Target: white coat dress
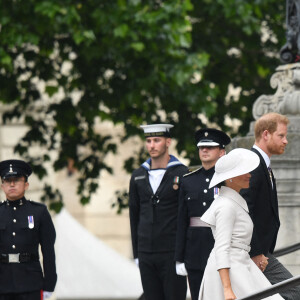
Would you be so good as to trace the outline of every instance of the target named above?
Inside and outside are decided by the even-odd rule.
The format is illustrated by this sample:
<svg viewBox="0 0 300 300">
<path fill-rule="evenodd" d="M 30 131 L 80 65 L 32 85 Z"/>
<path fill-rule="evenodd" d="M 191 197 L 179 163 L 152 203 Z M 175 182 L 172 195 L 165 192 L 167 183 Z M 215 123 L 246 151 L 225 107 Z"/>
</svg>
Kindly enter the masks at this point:
<svg viewBox="0 0 300 300">
<path fill-rule="evenodd" d="M 200 289 L 199 300 L 224 300 L 224 292 L 220 276 L 218 270 L 224 268 L 229 268 L 229 272 L 232 288 L 237 298 L 244 297 L 270 286 L 271 284 L 249 256 L 250 245 L 253 228 L 253 224 L 249 214 L 247 203 L 237 192 L 230 188 L 222 186 L 219 196 L 215 199 L 209 209 L 205 212 L 201 218 L 204 222 L 210 225 L 215 239 L 215 245 L 209 257 Z M 278 294 L 263 299 L 274 300 L 282 300 L 283 298 Z"/>
</svg>

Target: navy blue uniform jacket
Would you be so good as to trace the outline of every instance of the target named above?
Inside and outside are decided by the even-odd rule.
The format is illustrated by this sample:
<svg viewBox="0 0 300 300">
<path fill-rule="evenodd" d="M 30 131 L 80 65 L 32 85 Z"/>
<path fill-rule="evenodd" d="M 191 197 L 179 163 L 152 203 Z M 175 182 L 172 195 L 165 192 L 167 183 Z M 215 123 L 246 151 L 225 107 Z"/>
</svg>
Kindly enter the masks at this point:
<svg viewBox="0 0 300 300">
<path fill-rule="evenodd" d="M 50 215 L 45 205 L 22 198 L 21 200 L 3 202 L 0 206 L 0 254 L 28 253 L 34 255 L 37 259 L 31 261 L 19 263 L 0 263 L 0 294 L 9 293 L 21 293 L 40 290 L 50 291 L 54 290 L 57 278 L 56 272 L 54 247 L 55 237 L 55 229 Z M 43 272 L 38 258 L 39 250 L 40 245 L 43 258 Z M 31 224 L 33 219 L 34 225 L 33 229 Z"/>
<path fill-rule="evenodd" d="M 134 258 L 137 258 L 139 252 L 154 253 L 175 251 L 178 205 L 179 188 L 183 174 L 187 173 L 188 169 L 172 155 L 160 185 L 154 195 L 149 180 L 148 171 L 150 167 L 150 159 L 139 168 L 133 172 L 130 182 L 129 195 L 129 206 L 131 231 L 133 254 Z"/>
<path fill-rule="evenodd" d="M 204 271 L 209 255 L 214 245 L 214 240 L 211 229 L 207 227 L 189 227 L 191 217 L 201 217 L 203 214 L 210 206 L 214 199 L 214 188 L 209 189 L 209 184 L 214 173 L 214 167 L 208 170 L 201 168 L 184 176 L 182 180 L 179 199 L 180 199 L 180 203 L 178 217 L 178 226 L 175 257 L 176 261 L 185 263 L 186 268 L 200 270 Z"/>
</svg>

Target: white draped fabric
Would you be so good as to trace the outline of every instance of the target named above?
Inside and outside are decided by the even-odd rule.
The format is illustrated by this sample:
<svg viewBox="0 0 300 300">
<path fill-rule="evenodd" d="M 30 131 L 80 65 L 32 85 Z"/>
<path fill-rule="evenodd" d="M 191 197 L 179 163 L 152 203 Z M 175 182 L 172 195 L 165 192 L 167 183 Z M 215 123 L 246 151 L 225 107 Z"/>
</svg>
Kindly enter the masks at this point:
<svg viewBox="0 0 300 300">
<path fill-rule="evenodd" d="M 94 236 L 80 224 L 64 209 L 55 217 L 54 221 L 57 235 L 56 248 L 56 256 L 58 279 L 55 294 L 57 299 L 131 299 L 136 299 L 143 293 L 141 283 L 139 271 L 133 260 L 127 259 L 105 244 L 100 240 Z"/>
</svg>

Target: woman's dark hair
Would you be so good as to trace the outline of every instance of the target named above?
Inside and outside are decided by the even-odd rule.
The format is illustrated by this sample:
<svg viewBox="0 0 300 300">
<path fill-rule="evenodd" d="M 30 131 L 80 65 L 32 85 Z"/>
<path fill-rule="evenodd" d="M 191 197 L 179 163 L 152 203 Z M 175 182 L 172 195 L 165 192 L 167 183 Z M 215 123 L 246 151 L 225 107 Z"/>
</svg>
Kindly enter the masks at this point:
<svg viewBox="0 0 300 300">
<path fill-rule="evenodd" d="M 222 186 L 226 186 L 226 182 L 224 181 L 223 181 L 218 184 L 217 185 L 218 188 L 220 189 Z"/>
</svg>

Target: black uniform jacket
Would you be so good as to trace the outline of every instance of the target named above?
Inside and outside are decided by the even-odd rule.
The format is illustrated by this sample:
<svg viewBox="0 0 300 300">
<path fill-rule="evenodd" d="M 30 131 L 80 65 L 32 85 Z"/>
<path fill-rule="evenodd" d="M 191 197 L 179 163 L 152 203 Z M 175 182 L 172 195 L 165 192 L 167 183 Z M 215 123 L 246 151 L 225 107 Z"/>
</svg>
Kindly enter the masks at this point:
<svg viewBox="0 0 300 300">
<path fill-rule="evenodd" d="M 188 168 L 173 157 L 172 162 L 168 166 L 161 182 L 155 194 L 153 192 L 149 180 L 148 171 L 144 164 L 133 172 L 130 182 L 129 195 L 129 204 L 131 232 L 134 259 L 138 257 L 138 252 L 146 252 L 150 253 L 159 252 L 167 252 L 175 250 L 179 190 L 182 175 L 188 172 Z"/>
<path fill-rule="evenodd" d="M 251 172 L 250 186 L 249 189 L 244 189 L 239 193 L 246 199 L 249 209 L 249 213 L 254 224 L 250 255 L 252 257 L 261 254 L 267 255 L 268 252 L 273 253 L 276 244 L 277 236 L 280 224 L 278 209 L 278 202 L 275 178 L 272 173 L 273 188 L 266 164 L 262 156 L 256 149 L 252 148 L 253 152 L 257 153 L 260 158 L 260 165 L 255 170 Z"/>
<path fill-rule="evenodd" d="M 175 257 L 176 261 L 185 263 L 186 268 L 200 270 L 204 270 L 210 253 L 214 245 L 214 240 L 211 229 L 208 227 L 189 227 L 191 217 L 201 217 L 205 211 L 209 208 L 215 197 L 214 188 L 209 189 L 209 184 L 214 173 L 214 167 L 208 170 L 201 168 L 184 176 L 182 180 L 179 199 L 180 199 L 180 203 L 178 217 L 178 226 Z"/>
<path fill-rule="evenodd" d="M 54 245 L 56 235 L 53 223 L 50 215 L 45 205 L 22 198 L 21 200 L 11 201 L 6 201 L 0 204 L 0 253 L 1 257 L 0 268 L 0 294 L 9 293 L 20 293 L 40 290 L 53 291 L 56 283 L 57 277 L 56 273 Z M 27 253 L 35 257 L 28 262 L 14 263 L 7 263 L 2 261 L 4 256 L 8 254 L 15 254 L 18 253 Z M 40 244 L 43 257 L 43 272 L 38 257 L 39 249 Z"/>
</svg>

